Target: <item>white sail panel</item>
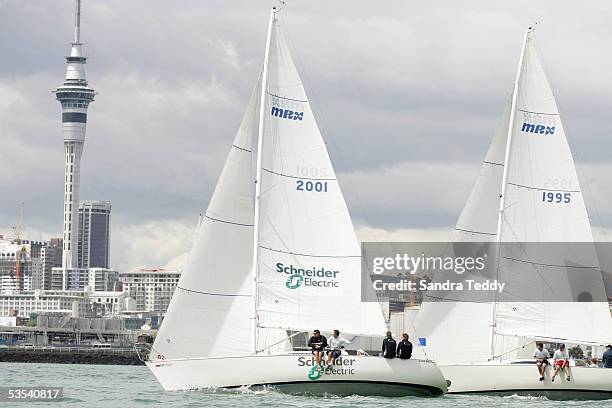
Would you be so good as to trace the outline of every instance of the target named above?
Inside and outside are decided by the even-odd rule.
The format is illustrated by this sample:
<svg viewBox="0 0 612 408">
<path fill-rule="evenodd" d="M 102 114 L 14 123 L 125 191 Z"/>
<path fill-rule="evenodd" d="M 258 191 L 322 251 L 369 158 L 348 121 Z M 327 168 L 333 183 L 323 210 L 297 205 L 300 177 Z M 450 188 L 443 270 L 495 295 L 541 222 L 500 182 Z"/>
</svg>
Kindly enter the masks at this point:
<svg viewBox="0 0 612 408">
<path fill-rule="evenodd" d="M 303 86 L 278 23 L 275 20 L 271 37 L 268 82 L 265 104 L 260 211 L 258 290 L 257 308 L 259 325 L 263 327 L 280 327 L 297 330 L 329 330 L 337 328 L 346 333 L 361 334 L 381 334 L 387 329 L 378 303 L 361 303 L 360 250 L 342 193 Z M 330 318 L 330 311 L 337 311 L 342 317 L 338 320 Z"/>
<path fill-rule="evenodd" d="M 573 159 L 559 114 L 554 96 L 541 64 L 533 32 L 529 32 L 526 39 L 522 69 L 517 91 L 515 119 L 511 129 L 512 137 L 508 160 L 508 173 L 501 229 L 501 242 L 592 242 L 593 238 Z M 609 341 L 612 336 L 612 322 L 607 302 L 542 302 L 529 304 L 501 297 L 497 309 L 497 332 L 529 337 L 536 336 L 548 338 L 579 339 L 589 342 Z M 502 260 L 499 273 L 501 279 L 529 283 L 525 293 L 536 288 L 545 294 L 551 280 L 555 279 L 555 290 L 560 299 L 565 299 L 574 292 L 589 292 L 593 299 L 605 299 L 604 287 L 595 248 L 584 244 L 579 254 L 572 254 L 569 249 L 560 261 L 565 265 L 573 265 L 582 269 L 548 267 L 552 260 L 542 258 L 545 253 L 525 253 L 520 263 L 509 259 L 520 258 L 515 254 Z M 578 272 L 581 279 L 571 279 Z M 564 279 L 566 288 L 559 287 Z"/>
<path fill-rule="evenodd" d="M 252 257 L 254 212 L 253 207 L 252 138 L 259 86 L 256 86 L 204 217 L 199 228 L 188 260 L 154 345 L 154 350 L 166 358 L 180 358 L 250 354 L 250 341 L 245 341 L 244 334 L 249 332 L 251 323 L 252 292 L 251 267 Z"/>
<path fill-rule="evenodd" d="M 452 241 L 459 242 L 490 242 L 496 241 L 498 221 L 498 210 L 502 181 L 508 130 L 510 118 L 511 100 L 509 100 L 485 157 L 479 175 L 457 222 Z"/>
</svg>

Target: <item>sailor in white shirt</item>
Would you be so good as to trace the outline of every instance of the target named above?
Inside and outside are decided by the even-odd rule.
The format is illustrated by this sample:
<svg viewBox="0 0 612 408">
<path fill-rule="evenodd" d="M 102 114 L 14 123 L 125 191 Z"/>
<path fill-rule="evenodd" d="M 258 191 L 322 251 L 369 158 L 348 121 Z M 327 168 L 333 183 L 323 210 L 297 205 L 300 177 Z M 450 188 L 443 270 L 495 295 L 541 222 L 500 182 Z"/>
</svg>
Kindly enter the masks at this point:
<svg viewBox="0 0 612 408">
<path fill-rule="evenodd" d="M 329 352 L 328 350 L 327 368 L 331 368 L 334 364 L 336 359 L 341 355 L 341 351 L 345 346 L 350 344 L 351 342 L 339 336 L 340 334 L 339 330 L 334 330 L 332 336 L 328 339 Z"/>
<path fill-rule="evenodd" d="M 534 358 L 536 358 L 536 364 L 540 377 L 539 381 L 543 381 L 545 373 L 546 366 L 549 364 L 548 359 L 550 357 L 547 350 L 543 348 L 543 343 L 539 342 L 536 345 L 536 350 L 534 354 Z"/>
<path fill-rule="evenodd" d="M 571 380 L 570 374 L 569 361 L 569 354 L 566 349 L 565 344 L 560 344 L 559 349 L 555 351 L 553 357 L 555 364 L 555 372 L 552 377 L 550 381 L 554 381 L 556 376 L 562 369 L 566 370 L 567 376 L 567 381 Z"/>
</svg>

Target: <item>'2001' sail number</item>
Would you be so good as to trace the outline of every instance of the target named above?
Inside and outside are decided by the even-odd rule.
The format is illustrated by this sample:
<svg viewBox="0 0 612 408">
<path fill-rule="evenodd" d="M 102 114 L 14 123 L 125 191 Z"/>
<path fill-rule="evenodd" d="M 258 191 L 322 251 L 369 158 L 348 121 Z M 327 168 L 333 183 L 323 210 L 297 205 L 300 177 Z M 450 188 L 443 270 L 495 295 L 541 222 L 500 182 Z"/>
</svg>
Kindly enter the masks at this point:
<svg viewBox="0 0 612 408">
<path fill-rule="evenodd" d="M 296 190 L 300 191 L 315 192 L 328 192 L 328 184 L 325 180 L 324 182 L 320 181 L 314 181 L 296 180 Z"/>
<path fill-rule="evenodd" d="M 571 193 L 569 192 L 564 192 L 566 193 L 559 192 L 543 191 L 542 194 L 542 200 L 543 202 L 552 203 L 564 203 L 566 204 L 571 202 Z"/>
</svg>

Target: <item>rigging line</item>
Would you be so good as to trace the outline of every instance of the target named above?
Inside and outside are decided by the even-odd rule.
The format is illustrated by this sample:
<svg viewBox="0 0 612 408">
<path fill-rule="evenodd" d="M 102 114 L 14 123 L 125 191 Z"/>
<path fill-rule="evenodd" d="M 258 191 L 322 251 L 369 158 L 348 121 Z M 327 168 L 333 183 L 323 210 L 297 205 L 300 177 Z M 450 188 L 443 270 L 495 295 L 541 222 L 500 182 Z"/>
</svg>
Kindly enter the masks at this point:
<svg viewBox="0 0 612 408">
<path fill-rule="evenodd" d="M 266 91 L 267 94 L 276 98 L 292 101 L 305 103 L 309 103 L 309 101 L 307 100 L 302 100 L 285 97 L 271 93 L 272 92 Z"/>
<path fill-rule="evenodd" d="M 197 290 L 187 289 L 177 285 L 176 288 L 184 291 L 199 294 L 211 296 L 230 297 L 244 297 L 251 298 L 252 296 L 253 295 L 232 294 L 215 293 L 211 292 L 195 291 Z"/>
<path fill-rule="evenodd" d="M 220 219 L 214 218 L 204 214 L 204 218 L 208 219 L 212 221 L 224 223 L 233 225 L 249 227 L 253 227 L 255 225 L 251 224 L 248 224 L 238 223 Z"/>
<path fill-rule="evenodd" d="M 532 340 L 522 345 L 510 350 L 503 353 L 497 354 L 499 355 L 494 356 L 487 361 L 490 361 L 499 358 L 500 358 L 505 355 L 509 354 L 517 350 L 522 349 L 531 344 L 535 342 L 536 342 L 536 340 Z"/>
<path fill-rule="evenodd" d="M 548 264 L 544 263 L 536 262 L 509 257 L 501 257 L 504 259 L 510 260 L 518 262 L 541 266 L 545 266 L 561 268 L 576 269 L 600 269 L 600 267 L 598 266 L 578 266 L 564 265 Z"/>
<path fill-rule="evenodd" d="M 483 159 L 483 163 L 496 166 L 502 166 L 503 168 L 504 164 L 502 163 L 497 163 L 484 160 Z"/>
<path fill-rule="evenodd" d="M 261 349 L 256 352 L 262 352 L 269 349 L 290 339 L 300 334 L 304 333 L 305 332 L 297 331 L 291 335 L 289 335 L 286 337 L 270 345 L 268 345 L 262 349 Z M 257 327 L 264 328 L 265 328 L 265 326 L 259 326 Z"/>
<path fill-rule="evenodd" d="M 233 147 L 237 149 L 245 152 L 252 153 L 252 150 L 249 150 L 238 146 L 234 144 L 232 144 L 232 148 Z"/>
<path fill-rule="evenodd" d="M 305 180 L 324 181 L 335 181 L 338 179 L 334 178 L 317 178 L 303 177 L 290 175 L 278 172 L 273 171 L 262 167 L 262 170 L 269 173 L 283 177 Z"/>
<path fill-rule="evenodd" d="M 479 234 L 486 235 L 495 236 L 498 234 L 494 233 L 482 232 L 478 231 L 463 229 L 455 227 L 455 230 L 458 231 L 469 233 Z"/>
<path fill-rule="evenodd" d="M 362 256 L 360 255 L 319 255 L 311 254 L 297 253 L 286 251 L 275 249 L 261 245 L 260 246 L 261 249 L 265 249 L 273 252 L 282 253 L 291 255 L 300 256 L 319 258 L 359 258 Z"/>
<path fill-rule="evenodd" d="M 522 109 L 517 109 L 518 111 L 526 113 L 541 115 L 554 116 L 559 116 L 559 113 L 553 113 L 535 112 Z M 542 62 L 542 58 L 540 58 L 541 63 Z"/>
</svg>

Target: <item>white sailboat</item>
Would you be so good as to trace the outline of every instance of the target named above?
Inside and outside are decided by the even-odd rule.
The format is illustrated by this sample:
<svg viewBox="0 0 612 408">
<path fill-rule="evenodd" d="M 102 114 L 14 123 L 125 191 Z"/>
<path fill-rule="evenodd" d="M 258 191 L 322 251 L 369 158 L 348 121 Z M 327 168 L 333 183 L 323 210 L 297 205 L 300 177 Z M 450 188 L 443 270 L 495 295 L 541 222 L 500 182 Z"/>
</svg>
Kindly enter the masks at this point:
<svg viewBox="0 0 612 408">
<path fill-rule="evenodd" d="M 311 353 L 293 351 L 289 333 L 309 332 L 316 328 L 325 333 L 337 328 L 346 336 L 381 336 L 387 329 L 379 304 L 361 302 L 360 250 L 345 202 L 299 75 L 280 27 L 277 9 L 272 9 L 270 16 L 263 71 L 255 89 L 196 237 L 190 256 L 154 344 L 147 365 L 165 390 L 176 390 L 215 387 L 227 388 L 271 386 L 282 391 L 301 394 L 435 396 L 446 392 L 446 383 L 435 363 L 422 360 L 398 361 L 366 356 L 341 356 L 333 369 L 324 372 L 314 367 Z M 256 156 L 253 147 L 254 133 L 257 137 Z"/>
<path fill-rule="evenodd" d="M 487 153 L 477 180 L 457 224 L 453 241 L 466 241 L 512 243 L 588 243 L 594 240 L 571 153 L 553 94 L 542 67 L 532 28 L 526 32 L 512 97 Z M 552 383 L 550 370 L 540 383 L 535 364 L 519 364 L 518 357 L 532 357 L 536 340 L 558 343 L 593 345 L 609 344 L 612 339 L 612 320 L 607 302 L 526 302 L 499 296 L 488 303 L 458 302 L 424 302 L 414 322 L 416 334 L 427 339 L 426 354 L 437 363 L 450 383 L 448 393 L 484 392 L 489 393 L 540 395 L 556 398 L 612 398 L 612 370 L 573 367 L 570 382 L 562 374 Z M 604 285 L 594 249 L 575 265 L 591 265 L 581 273 L 581 280 L 565 282 L 568 290 L 584 285 L 598 299 L 605 299 Z M 500 266 L 508 279 L 524 279 L 526 287 L 546 291 L 535 268 L 530 269 L 525 261 L 503 259 Z M 537 262 L 538 254 L 530 254 L 529 262 Z M 568 256 L 563 262 L 572 265 Z"/>
</svg>

